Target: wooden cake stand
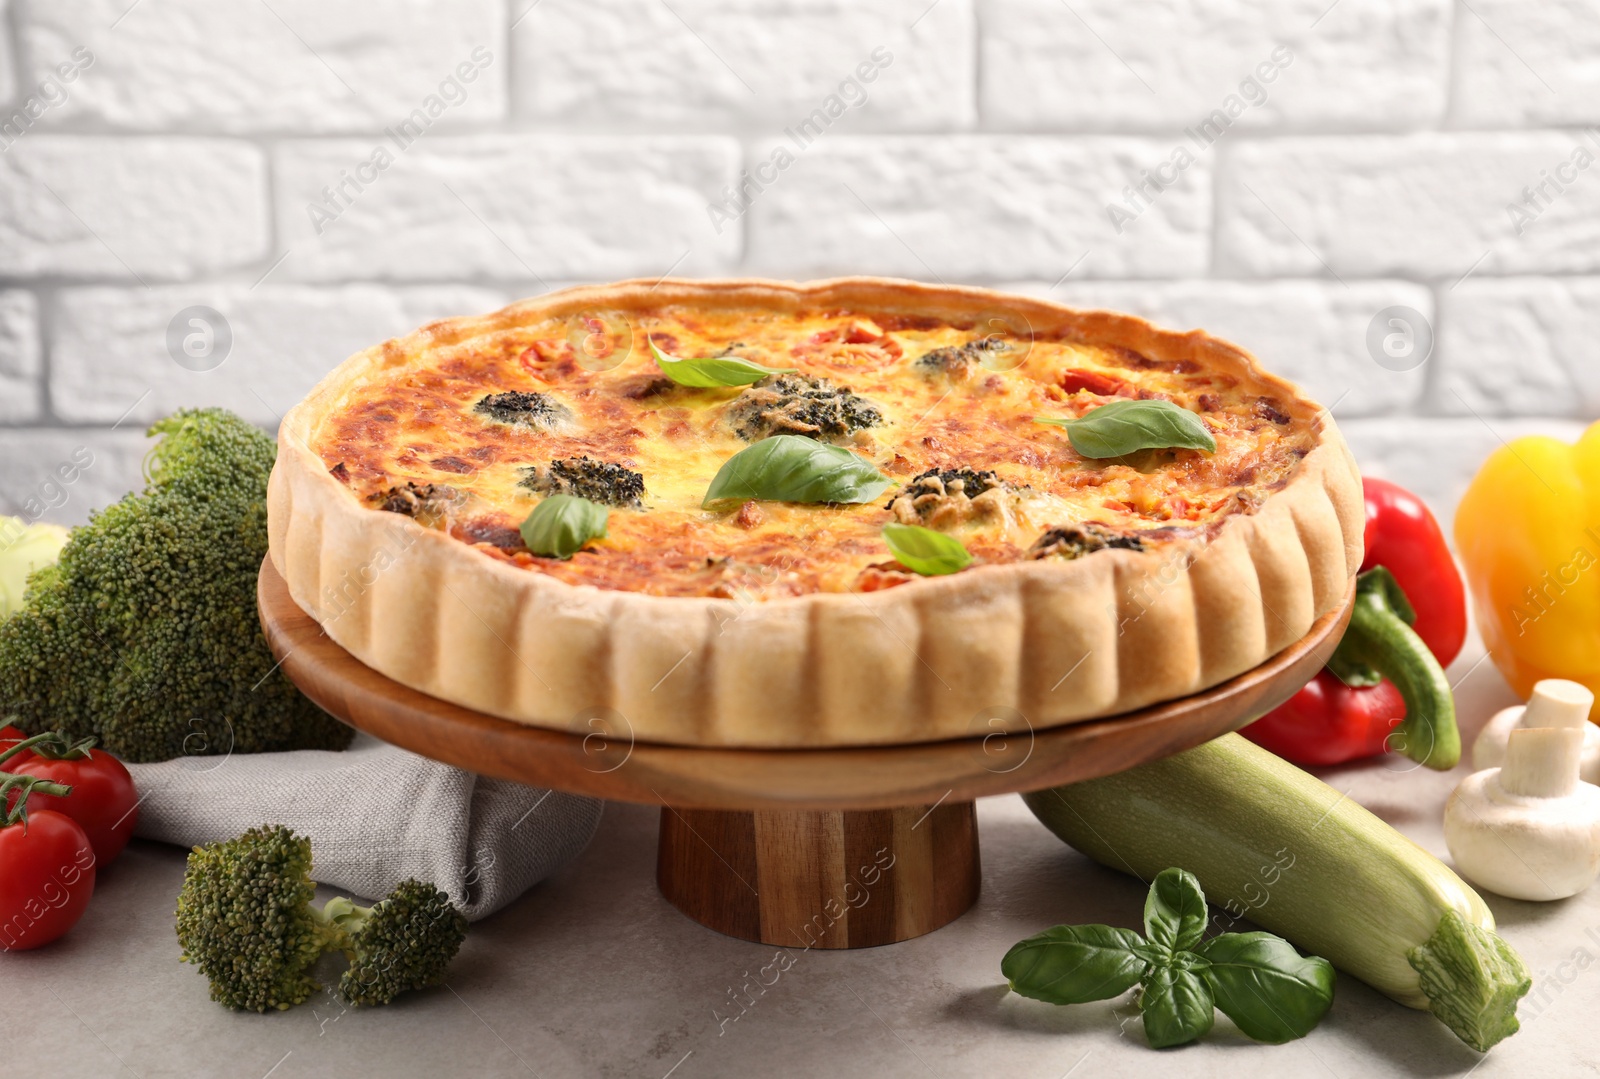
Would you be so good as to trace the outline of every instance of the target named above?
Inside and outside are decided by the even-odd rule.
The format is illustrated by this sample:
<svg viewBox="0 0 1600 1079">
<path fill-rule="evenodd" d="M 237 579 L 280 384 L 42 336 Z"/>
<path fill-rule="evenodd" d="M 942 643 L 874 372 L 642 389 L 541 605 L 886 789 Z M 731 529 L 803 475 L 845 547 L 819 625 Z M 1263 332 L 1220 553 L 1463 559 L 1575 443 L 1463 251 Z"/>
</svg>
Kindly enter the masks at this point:
<svg viewBox="0 0 1600 1079">
<path fill-rule="evenodd" d="M 892 943 L 927 933 L 961 916 L 977 899 L 981 876 L 974 798 L 1037 789 L 1104 776 L 1193 747 L 1251 721 L 1285 701 L 1325 665 L 1349 619 L 1354 586 L 1342 607 L 1320 619 L 1305 637 L 1258 668 L 1203 693 L 1115 717 L 1038 730 L 1013 730 L 1001 712 L 985 737 L 910 745 L 821 749 L 700 748 L 636 742 L 623 717 L 600 709 L 564 731 L 527 726 L 473 711 L 407 688 L 355 660 L 296 605 L 269 559 L 257 583 L 260 614 L 268 643 L 286 675 L 315 703 L 347 724 L 408 750 L 483 775 L 602 798 L 662 806 L 657 878 L 662 894 L 687 915 L 720 933 L 781 946 L 855 948 Z"/>
</svg>

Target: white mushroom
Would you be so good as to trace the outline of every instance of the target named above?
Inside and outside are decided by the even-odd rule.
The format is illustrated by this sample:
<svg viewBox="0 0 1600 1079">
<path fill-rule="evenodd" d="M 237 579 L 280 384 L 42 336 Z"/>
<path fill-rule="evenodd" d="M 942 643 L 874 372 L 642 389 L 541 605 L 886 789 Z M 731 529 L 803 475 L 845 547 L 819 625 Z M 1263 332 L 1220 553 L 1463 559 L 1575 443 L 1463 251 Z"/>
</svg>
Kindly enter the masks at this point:
<svg viewBox="0 0 1600 1079">
<path fill-rule="evenodd" d="M 1472 748 L 1472 764 L 1475 771 L 1498 767 L 1504 762 L 1507 740 L 1512 730 L 1541 727 L 1580 727 L 1584 732 L 1579 776 L 1584 782 L 1600 785 L 1600 727 L 1587 721 L 1594 704 L 1594 694 L 1581 684 L 1565 680 L 1549 679 L 1538 682 L 1528 704 L 1504 709 L 1491 718 L 1476 738 Z"/>
<path fill-rule="evenodd" d="M 1583 732 L 1571 726 L 1514 729 L 1510 733 L 1503 767 L 1475 772 L 1460 783 L 1447 803 L 1444 822 L 1446 842 L 1461 875 L 1486 889 L 1513 898 L 1544 901 L 1568 897 L 1586 889 L 1600 873 L 1600 788 L 1577 779 Z"/>
</svg>

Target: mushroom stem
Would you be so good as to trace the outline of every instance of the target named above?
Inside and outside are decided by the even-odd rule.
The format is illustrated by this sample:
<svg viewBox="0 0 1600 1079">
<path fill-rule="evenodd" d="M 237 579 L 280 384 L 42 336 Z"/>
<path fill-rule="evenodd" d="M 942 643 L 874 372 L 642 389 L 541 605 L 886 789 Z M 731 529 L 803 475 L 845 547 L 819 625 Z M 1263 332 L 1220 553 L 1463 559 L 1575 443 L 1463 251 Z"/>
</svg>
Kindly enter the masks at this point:
<svg viewBox="0 0 1600 1079">
<path fill-rule="evenodd" d="M 1562 728 L 1567 727 L 1581 729 L 1587 720 L 1595 701 L 1594 694 L 1581 684 L 1569 680 L 1548 679 L 1538 682 L 1521 720 L 1521 726 L 1525 728 Z"/>
<path fill-rule="evenodd" d="M 1506 758 L 1500 773 L 1500 785 L 1509 793 L 1529 797 L 1558 798 L 1570 795 L 1576 788 L 1584 735 L 1579 727 L 1557 727 L 1533 727 L 1514 730 L 1509 735 Z"/>
<path fill-rule="evenodd" d="M 1504 709 L 1494 715 L 1479 733 L 1472 747 L 1472 762 L 1475 771 L 1499 767 L 1505 762 L 1508 740 L 1513 731 L 1538 728 L 1560 728 L 1577 729 L 1582 732 L 1579 754 L 1579 779 L 1600 786 L 1600 726 L 1586 721 L 1594 705 L 1594 694 L 1583 685 L 1568 680 L 1548 679 L 1537 683 L 1527 704 Z"/>
</svg>

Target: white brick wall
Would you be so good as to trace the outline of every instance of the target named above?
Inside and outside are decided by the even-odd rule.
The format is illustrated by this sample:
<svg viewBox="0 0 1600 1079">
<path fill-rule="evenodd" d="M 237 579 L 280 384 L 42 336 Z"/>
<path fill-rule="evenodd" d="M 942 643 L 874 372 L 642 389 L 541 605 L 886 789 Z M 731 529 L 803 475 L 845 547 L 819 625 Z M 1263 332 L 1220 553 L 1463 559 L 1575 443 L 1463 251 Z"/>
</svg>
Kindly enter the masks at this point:
<svg viewBox="0 0 1600 1079">
<path fill-rule="evenodd" d="M 1600 9 L 1590 0 L 1073 0 L 375 0 L 361 5 L 299 0 L 0 0 L 0 491 L 0 509 L 14 508 L 80 446 L 96 455 L 55 514 L 71 521 L 138 482 L 139 426 L 181 404 L 224 403 L 266 426 L 345 354 L 441 314 L 481 309 L 564 282 L 667 273 L 811 276 L 865 271 L 1009 286 L 1227 334 L 1332 405 L 1367 468 L 1412 483 L 1445 509 L 1481 457 L 1503 437 L 1541 428 L 1570 436 L 1600 405 L 1600 92 Z M 1428 363 L 1401 373 L 1379 366 L 1366 343 L 1375 315 L 1396 305 L 1417 311 L 1437 333 Z M 209 371 L 178 364 L 166 344 L 175 315 L 199 304 L 221 312 L 233 337 L 227 358 Z"/>
<path fill-rule="evenodd" d="M 16 78 L 14 68 L 14 53 L 9 22 L 7 16 L 7 3 L 0 1 L 0 100 L 10 101 L 16 94 Z"/>
<path fill-rule="evenodd" d="M 570 130 L 683 128 L 702 131 L 712 124 L 767 131 L 792 125 L 818 107 L 829 94 L 840 93 L 852 111 L 851 126 L 886 130 L 963 128 L 974 122 L 975 27 L 971 0 L 892 0 L 676 0 L 670 5 L 632 0 L 543 0 L 518 26 L 514 40 L 518 53 L 516 102 L 523 115 Z M 888 59 L 872 62 L 875 49 Z"/>
<path fill-rule="evenodd" d="M 1600 277 L 1491 279 L 1468 281 L 1443 299 L 1445 342 L 1440 346 L 1456 360 L 1443 371 L 1439 406 L 1445 412 L 1464 415 L 1511 416 L 1545 413 L 1591 419 L 1600 414 L 1600 356 L 1596 355 L 1600 334 Z"/>
<path fill-rule="evenodd" d="M 0 275 L 182 278 L 232 269 L 265 255 L 267 248 L 265 157 L 257 148 L 235 141 L 168 137 L 131 138 L 60 135 L 28 131 L 0 157 Z"/>
<path fill-rule="evenodd" d="M 42 404 L 40 383 L 41 363 L 38 304 L 33 294 L 19 290 L 0 291 L 0 422 L 34 421 L 40 414 Z"/>
<path fill-rule="evenodd" d="M 21 0 L 19 14 L 29 61 L 23 81 L 35 83 L 82 45 L 94 54 L 93 75 L 72 88 L 60 114 L 124 130 L 167 131 L 191 127 L 232 132 L 361 132 L 398 121 L 454 75 L 478 48 L 490 56 L 488 66 L 444 93 L 464 98 L 448 111 L 451 123 L 493 122 L 506 113 L 505 18 L 497 0 L 364 0 L 358 5 L 315 0 L 275 0 L 271 3 L 168 0 L 131 7 L 128 0 Z"/>
<path fill-rule="evenodd" d="M 735 140 L 718 137 L 483 136 L 463 139 L 438 138 L 428 133 L 404 150 L 386 136 L 365 141 L 329 140 L 284 143 L 274 156 L 278 233 L 286 255 L 279 273 L 301 280 L 490 278 L 495 279 L 660 276 L 676 263 L 679 274 L 712 274 L 732 270 L 738 259 L 740 234 L 735 228 L 718 235 L 709 226 L 705 206 L 738 177 L 739 147 Z M 375 178 L 362 188 L 322 193 L 351 176 Z M 326 217 L 312 206 L 331 207 Z M 385 152 L 395 160 L 383 167 Z"/>
<path fill-rule="evenodd" d="M 1594 62 L 1600 47 L 1600 8 L 1588 0 L 1541 0 L 1537 3 L 1523 3 L 1518 0 L 1472 0 L 1470 7 L 1462 4 L 1455 74 L 1455 117 L 1462 126 L 1494 128 L 1542 125 L 1591 125 L 1600 122 L 1600 67 Z"/>
<path fill-rule="evenodd" d="M 1600 156 L 1600 142 L 1561 131 L 1276 139 L 1234 146 L 1217 196 L 1218 261 L 1226 269 L 1256 275 L 1327 272 L 1342 275 L 1406 274 L 1454 281 L 1475 267 L 1496 274 L 1595 270 L 1600 261 L 1600 167 L 1579 168 L 1570 162 L 1576 151 Z M 1519 233 L 1506 204 L 1521 201 L 1524 188 L 1538 183 L 1565 162 L 1576 180 L 1551 199 Z"/>
<path fill-rule="evenodd" d="M 1250 96 L 1237 121 L 1244 128 L 1404 129 L 1437 122 L 1444 113 L 1448 61 L 1449 5 L 1443 0 L 1343 0 L 1331 11 L 1327 0 L 1079 0 L 995 0 L 985 6 L 980 93 L 984 118 L 1002 126 L 1040 130 L 1179 131 L 1219 107 L 1230 92 Z M 1281 45 L 1288 55 L 1274 64 L 1271 54 Z"/>
<path fill-rule="evenodd" d="M 1084 271 L 1109 276 L 1149 276 L 1204 273 L 1209 255 L 1210 164 L 1198 161 L 1118 236 L 1103 207 L 1138 170 L 1164 160 L 1167 147 L 1151 139 L 1022 136 L 837 136 L 828 133 L 797 154 L 797 160 L 757 197 L 750 213 L 749 263 L 759 272 L 785 276 L 867 272 L 933 279 L 1002 278 L 1029 275 L 1059 277 L 1082 255 Z"/>
</svg>

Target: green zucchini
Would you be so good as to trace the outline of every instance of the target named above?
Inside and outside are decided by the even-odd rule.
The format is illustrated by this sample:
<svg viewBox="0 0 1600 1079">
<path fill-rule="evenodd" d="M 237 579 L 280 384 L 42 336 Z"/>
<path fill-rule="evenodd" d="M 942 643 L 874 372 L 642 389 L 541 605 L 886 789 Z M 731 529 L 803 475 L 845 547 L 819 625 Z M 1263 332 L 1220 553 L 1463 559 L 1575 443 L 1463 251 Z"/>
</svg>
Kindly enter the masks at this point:
<svg viewBox="0 0 1600 1079">
<path fill-rule="evenodd" d="M 1032 812 L 1062 840 L 1103 864 L 1149 881 L 1169 866 L 1193 872 L 1210 900 L 1295 943 L 1406 1006 L 1430 1011 L 1470 1046 L 1482 1052 L 1517 1030 L 1516 1005 L 1532 983 L 1517 953 L 1495 933 L 1494 917 L 1479 895 L 1444 864 L 1339 791 L 1233 733 L 1195 749 L 1112 776 L 1023 795 Z"/>
</svg>

